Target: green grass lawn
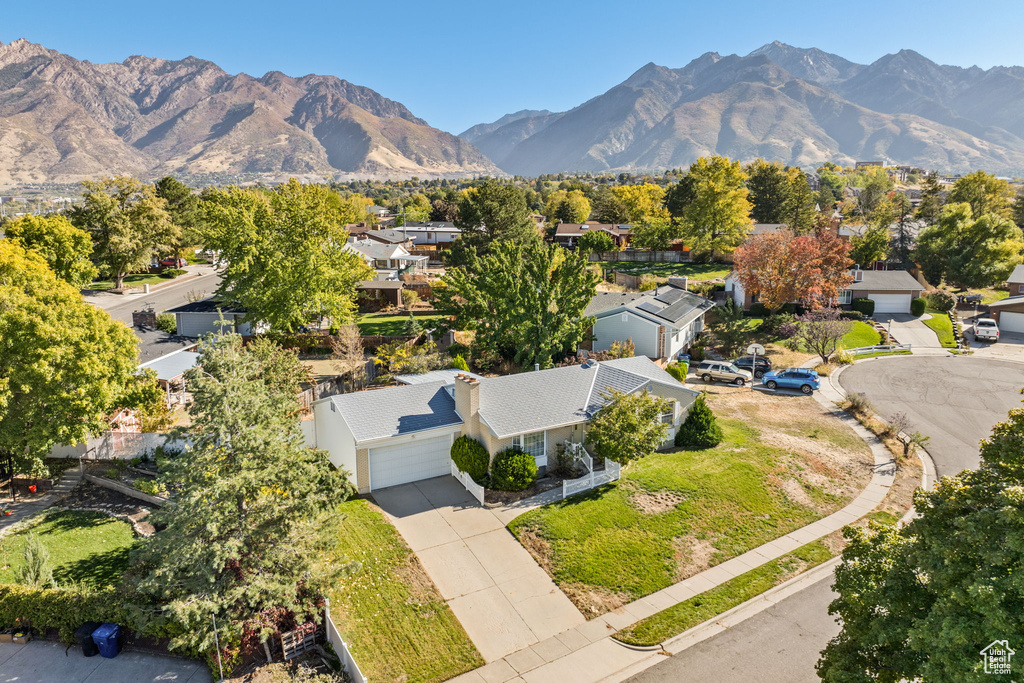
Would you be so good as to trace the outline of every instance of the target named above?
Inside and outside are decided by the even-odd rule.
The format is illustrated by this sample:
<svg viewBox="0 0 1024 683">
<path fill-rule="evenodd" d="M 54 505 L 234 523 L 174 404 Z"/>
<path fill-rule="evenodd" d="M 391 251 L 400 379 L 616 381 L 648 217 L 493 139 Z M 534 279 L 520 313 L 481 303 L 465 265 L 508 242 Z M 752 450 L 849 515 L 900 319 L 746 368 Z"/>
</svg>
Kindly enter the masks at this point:
<svg viewBox="0 0 1024 683">
<path fill-rule="evenodd" d="M 694 280 L 703 280 L 725 278 L 731 270 L 730 266 L 717 263 L 704 264 L 694 263 L 655 263 L 603 261 L 595 261 L 606 269 L 617 271 L 632 275 L 650 274 L 657 277 L 684 276 Z"/>
<path fill-rule="evenodd" d="M 952 323 L 947 314 L 929 307 L 926 312 L 931 314 L 931 318 L 923 320 L 924 324 L 935 332 L 942 347 L 947 348 L 956 348 L 956 343 Z"/>
<path fill-rule="evenodd" d="M 363 314 L 357 320 L 357 324 L 364 336 L 400 336 L 404 334 L 405 325 L 409 317 L 408 313 L 396 315 L 392 314 Z M 432 322 L 445 317 L 441 315 L 416 315 L 416 320 L 425 327 L 429 328 Z"/>
<path fill-rule="evenodd" d="M 129 552 L 136 539 L 129 524 L 101 513 L 57 510 L 43 513 L 32 520 L 31 527 L 6 536 L 0 542 L 0 583 L 16 583 L 15 571 L 24 565 L 23 553 L 27 532 L 35 533 L 49 551 L 49 559 L 57 584 L 82 583 L 96 587 L 110 586 L 119 582 L 122 573 L 129 565 Z"/>
<path fill-rule="evenodd" d="M 530 512 L 514 520 L 508 527 L 532 551 L 584 613 L 595 616 L 616 603 L 633 601 L 807 524 L 843 506 L 848 498 L 831 485 L 849 481 L 849 471 L 826 466 L 819 457 L 802 455 L 806 449 L 843 449 L 868 462 L 869 453 L 853 432 L 807 403 L 783 403 L 758 394 L 755 400 L 748 393 L 713 398 L 712 409 L 719 413 L 719 401 L 741 401 L 739 408 L 730 402 L 731 419 L 718 418 L 726 437 L 718 448 L 705 451 L 677 451 L 654 453 L 624 469 L 621 481 Z"/>
<path fill-rule="evenodd" d="M 876 357 L 899 355 L 911 355 L 912 351 L 902 350 L 896 350 L 898 351 L 878 352 L 859 354 L 854 357 L 857 360 Z"/>
<path fill-rule="evenodd" d="M 840 343 L 841 347 L 847 349 L 875 346 L 881 344 L 881 335 L 874 329 L 872 325 L 862 321 L 855 321 L 852 330 L 843 337 Z"/>
<path fill-rule="evenodd" d="M 337 550 L 325 560 L 337 564 L 358 562 L 359 566 L 351 576 L 339 580 L 330 594 L 332 618 L 350 647 L 363 673 L 372 681 L 430 682 L 447 680 L 484 663 L 477 650 L 400 535 L 377 508 L 364 500 L 350 500 L 340 507 L 344 519 L 335 525 Z"/>
<path fill-rule="evenodd" d="M 616 639 L 631 645 L 649 646 L 658 644 L 753 598 L 796 575 L 830 559 L 833 555 L 822 541 L 815 541 L 792 552 L 736 577 L 712 589 L 657 613 L 615 634 Z"/>
<path fill-rule="evenodd" d="M 147 284 L 153 285 L 170 282 L 172 279 L 163 277 L 157 274 L 134 274 L 125 276 L 124 281 L 124 287 L 141 287 Z M 113 288 L 114 284 L 113 280 L 97 280 L 90 284 L 88 289 L 100 291 L 105 291 Z"/>
</svg>

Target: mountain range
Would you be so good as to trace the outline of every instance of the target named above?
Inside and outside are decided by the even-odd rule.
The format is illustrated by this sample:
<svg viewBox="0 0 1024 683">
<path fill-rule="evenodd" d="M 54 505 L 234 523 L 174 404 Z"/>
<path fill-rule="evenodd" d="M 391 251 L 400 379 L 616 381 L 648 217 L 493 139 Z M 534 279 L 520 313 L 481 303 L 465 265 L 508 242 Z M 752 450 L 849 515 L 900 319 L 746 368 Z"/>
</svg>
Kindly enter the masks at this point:
<svg viewBox="0 0 1024 683">
<path fill-rule="evenodd" d="M 332 76 L 308 75 L 297 79 L 272 71 L 257 79 L 245 74 L 229 74 L 212 62 L 192 57 L 176 61 L 133 56 L 121 63 L 93 64 L 21 39 L 0 47 L 0 184 L 20 182 L 70 182 L 119 172 L 150 178 L 168 174 L 236 174 L 334 176 L 353 173 L 362 176 L 458 176 L 501 173 L 491 162 L 467 141 L 427 125 L 404 106 L 372 90 Z"/>
<path fill-rule="evenodd" d="M 1024 67 L 964 68 L 937 64 L 910 49 L 887 55 L 866 66 L 814 48 L 802 49 L 774 41 L 744 56 L 706 53 L 677 70 L 649 63 L 620 84 L 566 112 L 521 111 L 489 124 L 477 125 L 461 134 L 507 173 L 532 176 L 544 173 L 654 170 L 686 166 L 702 155 L 719 154 L 746 161 L 759 157 L 812 168 L 827 160 L 848 165 L 857 160 L 876 160 L 949 171 L 983 169 L 999 173 L 1024 173 Z"/>
</svg>

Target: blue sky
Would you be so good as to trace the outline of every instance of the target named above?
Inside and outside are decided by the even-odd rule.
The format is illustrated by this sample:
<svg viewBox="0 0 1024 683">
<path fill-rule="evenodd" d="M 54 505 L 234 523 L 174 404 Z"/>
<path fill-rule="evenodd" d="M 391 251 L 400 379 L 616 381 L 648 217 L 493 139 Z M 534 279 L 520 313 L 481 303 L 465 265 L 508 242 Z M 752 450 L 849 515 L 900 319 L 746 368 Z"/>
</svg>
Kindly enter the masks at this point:
<svg viewBox="0 0 1024 683">
<path fill-rule="evenodd" d="M 456 133 L 470 126 L 523 108 L 565 110 L 609 89 L 649 61 L 676 68 L 707 51 L 744 54 L 774 39 L 801 47 L 818 47 L 864 64 L 901 48 L 913 49 L 938 62 L 963 66 L 1024 65 L 1024 43 L 1018 36 L 1024 21 L 1024 2 L 993 0 L 977 4 L 939 0 L 928 2 L 835 2 L 640 0 L 573 2 L 444 1 L 440 2 L 366 2 L 307 0 L 303 2 L 225 1 L 129 2 L 58 0 L 44 3 L 6 2 L 0 21 L 0 41 L 6 43 L 20 37 L 92 62 L 120 61 L 133 54 L 176 59 L 191 55 L 212 60 L 228 71 L 260 75 L 272 69 L 296 76 L 312 73 L 334 74 L 403 103 L 434 126 Z"/>
</svg>

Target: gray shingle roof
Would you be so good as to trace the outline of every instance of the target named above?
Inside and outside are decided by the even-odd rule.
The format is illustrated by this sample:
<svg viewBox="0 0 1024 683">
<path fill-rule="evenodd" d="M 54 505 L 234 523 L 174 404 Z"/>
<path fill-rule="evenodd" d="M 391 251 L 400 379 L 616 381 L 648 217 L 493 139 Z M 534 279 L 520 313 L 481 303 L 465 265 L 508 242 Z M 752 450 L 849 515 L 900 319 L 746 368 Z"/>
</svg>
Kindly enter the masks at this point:
<svg viewBox="0 0 1024 683">
<path fill-rule="evenodd" d="M 345 421 L 357 442 L 412 433 L 429 429 L 463 424 L 455 409 L 455 403 L 444 382 L 433 382 L 423 384 L 395 387 L 338 395 L 330 398 L 337 411 Z"/>
<path fill-rule="evenodd" d="M 693 293 L 672 285 L 664 285 L 654 290 L 634 293 L 599 293 L 594 296 L 585 311 L 585 315 L 596 316 L 623 307 L 677 327 L 682 327 L 703 314 L 714 306 L 713 302 Z"/>
<path fill-rule="evenodd" d="M 199 353 L 191 351 L 180 350 L 139 365 L 140 369 L 150 369 L 154 371 L 158 380 L 170 381 L 179 377 L 198 363 Z"/>
<path fill-rule="evenodd" d="M 1024 283 L 1024 264 L 1016 266 L 1007 280 L 1007 282 L 1020 283 Z"/>
<path fill-rule="evenodd" d="M 893 270 L 886 271 L 864 270 L 862 274 L 862 280 L 851 285 L 849 289 L 853 291 L 888 291 L 921 290 L 925 289 L 917 280 L 906 271 Z"/>
</svg>

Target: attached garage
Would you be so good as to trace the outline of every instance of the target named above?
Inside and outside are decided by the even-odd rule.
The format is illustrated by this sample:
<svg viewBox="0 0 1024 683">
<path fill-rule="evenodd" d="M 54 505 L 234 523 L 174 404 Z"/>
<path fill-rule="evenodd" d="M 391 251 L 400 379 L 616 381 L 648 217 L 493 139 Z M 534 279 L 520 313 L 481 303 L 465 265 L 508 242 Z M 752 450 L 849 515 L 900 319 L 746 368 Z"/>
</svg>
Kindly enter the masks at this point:
<svg viewBox="0 0 1024 683">
<path fill-rule="evenodd" d="M 374 490 L 416 481 L 450 474 L 450 451 L 453 438 L 452 433 L 440 436 L 428 438 L 415 438 L 403 443 L 377 447 L 369 449 L 370 489 Z"/>
<path fill-rule="evenodd" d="M 1002 332 L 1019 333 L 1024 334 L 1024 313 L 1018 312 L 1002 311 L 999 316 L 998 325 Z"/>
<path fill-rule="evenodd" d="M 996 318 L 1001 332 L 1017 334 L 1024 334 L 1024 295 L 1016 295 L 990 304 L 989 309 L 992 316 Z"/>
<path fill-rule="evenodd" d="M 235 306 L 211 298 L 200 301 L 192 302 L 166 311 L 175 315 L 176 323 L 176 334 L 183 337 L 198 338 L 212 333 L 217 334 L 223 332 L 237 332 L 243 335 L 252 335 L 251 324 L 242 321 L 247 313 Z M 229 325 L 223 325 L 221 321 L 222 317 Z"/>
<path fill-rule="evenodd" d="M 911 294 L 893 294 L 871 293 L 866 297 L 875 302 L 875 313 L 910 313 L 911 299 Z"/>
</svg>

